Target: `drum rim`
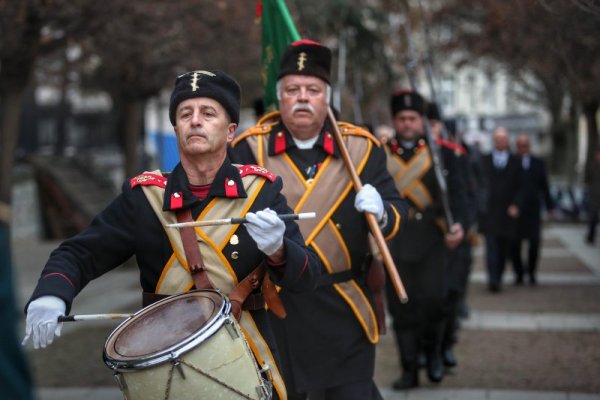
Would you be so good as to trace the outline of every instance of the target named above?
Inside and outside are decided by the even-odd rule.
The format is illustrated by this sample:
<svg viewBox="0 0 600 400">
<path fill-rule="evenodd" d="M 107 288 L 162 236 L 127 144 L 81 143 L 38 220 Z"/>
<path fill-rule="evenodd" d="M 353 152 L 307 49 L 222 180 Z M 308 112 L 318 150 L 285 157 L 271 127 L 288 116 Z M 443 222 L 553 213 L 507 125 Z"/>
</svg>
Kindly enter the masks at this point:
<svg viewBox="0 0 600 400">
<path fill-rule="evenodd" d="M 160 300 L 152 304 L 157 306 L 163 303 L 171 301 L 176 297 L 181 297 L 189 295 L 193 293 L 212 292 L 219 294 L 222 298 L 223 302 L 214 319 L 208 321 L 206 325 L 193 335 L 177 344 L 148 356 L 125 360 L 117 360 L 108 355 L 106 346 L 111 340 L 113 336 L 119 332 L 121 327 L 140 314 L 147 312 L 147 308 L 144 308 L 135 313 L 117 326 L 106 339 L 103 354 L 103 361 L 109 368 L 119 371 L 125 371 L 141 369 L 152 367 L 166 362 L 175 360 L 209 338 L 221 328 L 226 323 L 232 323 L 231 314 L 231 301 L 219 290 L 195 290 L 170 296 Z"/>
</svg>

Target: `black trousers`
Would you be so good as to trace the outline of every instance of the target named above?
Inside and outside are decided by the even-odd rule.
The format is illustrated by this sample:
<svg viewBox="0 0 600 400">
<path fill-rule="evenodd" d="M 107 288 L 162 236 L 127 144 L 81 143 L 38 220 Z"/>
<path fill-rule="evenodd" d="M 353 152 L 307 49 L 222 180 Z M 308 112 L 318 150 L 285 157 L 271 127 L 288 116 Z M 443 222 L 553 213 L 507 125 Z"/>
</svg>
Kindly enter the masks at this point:
<svg viewBox="0 0 600 400">
<path fill-rule="evenodd" d="M 423 345 L 425 352 L 432 356 L 439 356 L 443 334 L 443 325 L 448 311 L 446 302 L 448 286 L 448 275 L 446 271 L 445 258 L 446 254 L 443 244 L 438 247 L 433 247 L 421 260 L 411 261 L 399 259 L 395 261 L 409 297 L 408 303 L 402 304 L 399 300 L 390 282 L 386 282 L 386 289 L 388 310 L 393 319 L 393 328 L 400 354 L 400 363 L 404 371 L 416 369 L 416 355 L 420 346 Z"/>
<path fill-rule="evenodd" d="M 522 279 L 525 274 L 529 275 L 530 278 L 535 278 L 539 256 L 540 240 L 541 235 L 539 231 L 524 238 L 515 239 L 512 244 L 511 257 L 513 268 L 517 279 Z M 528 242 L 527 257 L 527 264 L 523 265 L 522 252 L 523 242 Z"/>
<path fill-rule="evenodd" d="M 485 235 L 486 245 L 486 259 L 488 278 L 488 283 L 491 288 L 500 288 L 507 258 L 510 250 L 511 242 L 511 238 L 503 237 L 487 234 Z"/>
</svg>

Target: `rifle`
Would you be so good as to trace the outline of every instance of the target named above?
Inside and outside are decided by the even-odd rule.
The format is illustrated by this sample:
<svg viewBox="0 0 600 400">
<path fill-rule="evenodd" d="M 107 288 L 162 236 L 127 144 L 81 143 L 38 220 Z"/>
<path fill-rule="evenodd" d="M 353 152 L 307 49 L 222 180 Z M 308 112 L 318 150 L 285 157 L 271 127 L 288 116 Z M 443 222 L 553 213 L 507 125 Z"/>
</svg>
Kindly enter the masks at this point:
<svg viewBox="0 0 600 400">
<path fill-rule="evenodd" d="M 443 122 L 444 118 L 444 115 L 441 108 L 441 103 L 438 102 L 434 81 L 434 70 L 433 55 L 431 49 L 431 44 L 428 25 L 426 21 L 423 6 L 421 0 L 418 0 L 419 9 L 423 26 L 423 32 L 425 40 L 425 45 L 426 49 L 423 61 L 430 89 L 430 94 L 432 102 L 438 106 L 441 121 Z M 447 140 L 449 137 L 445 124 L 442 123 L 442 130 L 441 134 L 442 138 Z"/>
<path fill-rule="evenodd" d="M 427 118 L 423 117 L 425 136 L 430 149 L 435 176 L 440 192 L 440 196 L 443 209 L 444 215 L 448 231 L 455 224 L 449 203 L 447 184 L 443 172 L 443 164 L 439 147 L 437 143 L 433 137 L 430 124 Z M 414 50 L 412 45 L 409 18 L 407 17 L 403 25 L 405 32 L 407 48 L 407 59 L 405 64 L 405 68 L 413 91 L 419 93 L 417 87 L 415 75 L 417 64 L 416 56 L 414 58 Z"/>
</svg>

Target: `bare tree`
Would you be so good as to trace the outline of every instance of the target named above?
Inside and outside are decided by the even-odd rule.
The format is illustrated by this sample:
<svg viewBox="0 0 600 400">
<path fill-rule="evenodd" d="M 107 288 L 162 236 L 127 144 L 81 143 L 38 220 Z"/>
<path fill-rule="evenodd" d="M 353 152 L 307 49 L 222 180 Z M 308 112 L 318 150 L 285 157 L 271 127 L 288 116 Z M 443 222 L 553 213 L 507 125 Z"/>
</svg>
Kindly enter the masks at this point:
<svg viewBox="0 0 600 400">
<path fill-rule="evenodd" d="M 574 111 L 564 112 L 565 98 L 571 101 L 572 107 L 580 107 L 586 117 L 588 129 L 589 156 L 598 142 L 598 128 L 595 117 L 599 107 L 600 79 L 600 20 L 597 13 L 593 12 L 582 1 L 522 0 L 510 0 L 499 2 L 491 0 L 450 0 L 443 3 L 436 13 L 436 22 L 452 32 L 452 39 L 446 46 L 447 51 L 459 49 L 476 59 L 486 58 L 503 64 L 516 80 L 525 73 L 535 76 L 547 108 L 552 118 L 551 132 L 557 145 L 568 135 L 566 142 L 573 142 L 573 122 L 564 122 L 562 116 L 576 115 Z M 560 158 L 569 160 L 568 156 L 562 154 Z M 556 145 L 556 150 L 565 147 Z M 574 164 L 569 161 L 566 166 Z"/>
<path fill-rule="evenodd" d="M 36 60 L 42 55 L 53 51 L 65 45 L 68 37 L 85 35 L 86 25 L 83 18 L 93 0 L 55 0 L 51 1 L 37 0 L 0 0 L 0 208 L 10 209 L 11 202 L 11 182 L 15 150 L 19 131 L 19 120 L 23 95 L 30 84 Z M 5 223 L 1 225 L 2 230 L 10 231 L 9 219 L 7 217 Z M 7 241 L 11 235 L 6 234 Z"/>
</svg>

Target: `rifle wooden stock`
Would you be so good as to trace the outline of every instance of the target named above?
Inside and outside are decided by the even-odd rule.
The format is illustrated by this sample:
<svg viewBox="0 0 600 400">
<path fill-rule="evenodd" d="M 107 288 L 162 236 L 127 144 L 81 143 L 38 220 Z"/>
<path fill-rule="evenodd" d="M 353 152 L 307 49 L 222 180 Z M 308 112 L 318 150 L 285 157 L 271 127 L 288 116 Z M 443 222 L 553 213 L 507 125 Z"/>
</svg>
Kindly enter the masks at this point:
<svg viewBox="0 0 600 400">
<path fill-rule="evenodd" d="M 372 234 L 381 253 L 384 264 L 397 295 L 402 303 L 406 303 L 408 299 L 406 292 L 385 240 L 375 216 L 371 213 L 366 212 L 365 215 Z M 330 106 L 328 107 L 328 114 L 343 161 L 350 175 L 355 191 L 358 193 L 363 186 L 357 173 L 344 142 L 342 134 L 339 129 L 336 119 Z"/>
</svg>

